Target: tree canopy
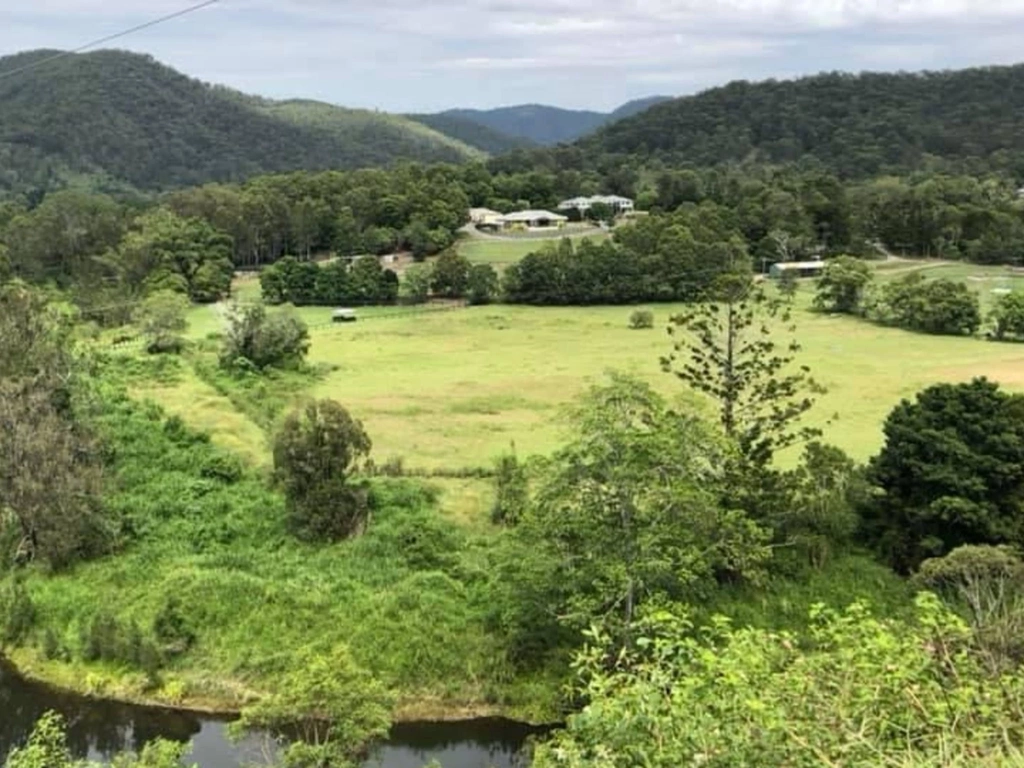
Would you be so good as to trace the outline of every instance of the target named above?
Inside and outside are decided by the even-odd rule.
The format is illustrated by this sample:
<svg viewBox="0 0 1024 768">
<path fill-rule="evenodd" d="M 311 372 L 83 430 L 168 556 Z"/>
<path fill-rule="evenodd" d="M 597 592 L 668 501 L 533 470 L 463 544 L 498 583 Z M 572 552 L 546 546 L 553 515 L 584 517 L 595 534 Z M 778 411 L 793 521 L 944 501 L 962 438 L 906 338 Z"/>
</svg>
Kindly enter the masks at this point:
<svg viewBox="0 0 1024 768">
<path fill-rule="evenodd" d="M 1005 393 L 994 383 L 980 378 L 965 384 L 938 384 L 920 392 L 913 402 L 905 400 L 893 410 L 884 424 L 885 446 L 869 465 L 868 477 L 882 492 L 865 504 L 864 513 L 864 537 L 892 564 L 903 571 L 915 568 L 924 558 L 944 555 L 958 546 L 969 544 L 1024 544 L 1024 511 L 1020 502 L 1024 496 L 1024 396 Z"/>
</svg>

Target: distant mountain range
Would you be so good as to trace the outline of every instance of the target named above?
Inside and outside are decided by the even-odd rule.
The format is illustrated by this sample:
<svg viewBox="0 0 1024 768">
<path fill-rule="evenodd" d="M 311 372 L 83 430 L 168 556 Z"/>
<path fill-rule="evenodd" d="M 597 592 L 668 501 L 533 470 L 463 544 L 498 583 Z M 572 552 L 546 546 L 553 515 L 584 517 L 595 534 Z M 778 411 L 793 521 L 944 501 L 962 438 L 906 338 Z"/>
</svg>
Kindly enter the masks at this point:
<svg viewBox="0 0 1024 768">
<path fill-rule="evenodd" d="M 237 180 L 261 173 L 305 169 L 352 168 L 385 165 L 399 158 L 431 162 L 459 162 L 484 155 L 480 150 L 402 116 L 342 108 L 314 101 L 270 101 L 192 79 L 146 56 L 116 51 L 101 51 L 60 58 L 0 80 L 0 191 L 45 190 L 84 178 L 92 185 L 152 191 L 207 182 Z M 15 70 L 52 55 L 55 51 L 34 51 L 0 59 L 0 73 Z"/>
<path fill-rule="evenodd" d="M 67 56 L 40 64 L 58 51 L 38 50 L 0 58 L 0 73 L 31 67 L 15 75 L 0 79 L 0 193 L 36 193 L 71 184 L 119 192 L 135 190 L 150 192 L 215 181 L 233 181 L 268 172 L 383 166 L 400 159 L 428 162 L 459 162 L 520 148 L 570 141 L 612 121 L 640 111 L 661 98 L 632 102 L 609 114 L 528 105 L 487 111 L 455 110 L 433 115 L 406 116 L 346 108 L 309 100 L 273 101 L 192 79 L 145 55 L 109 50 Z"/>
<path fill-rule="evenodd" d="M 495 153 L 529 145 L 547 146 L 574 141 L 595 131 L 603 126 L 632 116 L 670 98 L 665 96 L 654 96 L 629 102 L 610 113 L 579 110 L 570 110 L 549 106 L 533 104 L 505 107 L 488 110 L 454 109 L 431 115 L 410 115 L 414 119 L 487 152 Z"/>
</svg>

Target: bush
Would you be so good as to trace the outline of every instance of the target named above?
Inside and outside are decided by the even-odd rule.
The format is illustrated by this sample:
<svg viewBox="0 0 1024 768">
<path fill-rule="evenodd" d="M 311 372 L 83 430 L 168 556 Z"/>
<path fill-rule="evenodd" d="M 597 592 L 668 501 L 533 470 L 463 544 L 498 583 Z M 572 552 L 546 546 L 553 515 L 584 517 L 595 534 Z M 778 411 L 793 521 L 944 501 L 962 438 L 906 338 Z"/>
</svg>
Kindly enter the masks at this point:
<svg viewBox="0 0 1024 768">
<path fill-rule="evenodd" d="M 147 297 L 137 309 L 133 316 L 134 322 L 139 325 L 146 340 L 146 350 L 151 354 L 169 353 L 174 354 L 180 353 L 185 345 L 182 335 L 187 328 L 186 313 L 189 307 L 188 298 L 181 294 L 169 291 L 160 291 Z"/>
<path fill-rule="evenodd" d="M 536 750 L 535 768 L 643 765 L 658 768 L 700 765 L 709 768 L 800 766 L 992 766 L 1021 765 L 1019 746 L 1024 738 L 1024 679 L 1015 671 L 991 674 L 969 648 L 971 631 L 932 595 L 919 596 L 917 621 L 909 623 L 875 618 L 862 603 L 839 614 L 819 606 L 813 609 L 811 636 L 802 642 L 791 634 L 732 628 L 723 620 L 697 634 L 687 620 L 662 610 L 650 619 L 631 653 L 616 657 L 614 669 L 608 670 L 610 638 L 594 632 L 592 646 L 576 660 L 587 706 L 570 718 L 566 730 Z"/>
<path fill-rule="evenodd" d="M 944 278 L 929 281 L 918 271 L 885 286 L 874 312 L 874 318 L 880 321 L 918 332 L 941 335 L 973 335 L 981 325 L 980 299 L 965 284 Z"/>
<path fill-rule="evenodd" d="M 5 583 L 0 583 L 0 649 L 9 645 L 16 645 L 25 639 L 35 623 L 36 617 L 35 607 L 21 579 L 16 577 L 7 578 Z"/>
<path fill-rule="evenodd" d="M 298 367 L 304 360 L 309 348 L 309 335 L 307 326 L 300 318 L 289 312 L 268 313 L 262 305 L 257 305 L 236 309 L 229 319 L 229 328 L 221 354 L 221 364 L 225 367 L 237 366 L 241 360 L 258 369 Z"/>
<path fill-rule="evenodd" d="M 108 611 L 103 611 L 93 616 L 85 632 L 81 651 L 83 660 L 88 662 L 99 661 L 115 661 L 121 659 L 121 644 L 120 629 L 115 618 Z"/>
<path fill-rule="evenodd" d="M 471 267 L 468 276 L 468 295 L 469 303 L 473 305 L 481 305 L 490 304 L 497 296 L 499 289 L 499 278 L 495 269 L 490 264 L 476 264 Z"/>
<path fill-rule="evenodd" d="M 991 319 L 994 324 L 994 337 L 999 340 L 1013 339 L 1017 340 L 1024 339 L 1024 292 L 1016 292 L 1001 296 L 991 314 Z"/>
<path fill-rule="evenodd" d="M 368 456 L 372 444 L 361 423 L 355 419 L 339 404 L 330 400 L 313 402 L 290 414 L 275 437 L 273 449 L 275 473 L 285 492 L 290 524 L 294 532 L 302 538 L 315 541 L 331 541 L 353 535 L 361 529 L 366 520 L 369 508 L 367 488 L 348 484 L 348 479 L 360 460 Z"/>
<path fill-rule="evenodd" d="M 196 641 L 196 634 L 183 612 L 180 600 L 174 594 L 166 597 L 160 610 L 155 617 L 153 623 L 153 632 L 165 656 L 171 657 L 183 654 L 189 650 Z"/>
<path fill-rule="evenodd" d="M 851 256 L 840 256 L 828 262 L 818 283 L 814 304 L 815 308 L 823 311 L 853 314 L 859 312 L 864 291 L 873 279 L 872 269 L 866 262 Z"/>
<path fill-rule="evenodd" d="M 654 316 L 652 311 L 648 310 L 637 310 L 631 313 L 629 320 L 629 327 L 632 329 L 650 329 L 654 327 Z"/>
</svg>

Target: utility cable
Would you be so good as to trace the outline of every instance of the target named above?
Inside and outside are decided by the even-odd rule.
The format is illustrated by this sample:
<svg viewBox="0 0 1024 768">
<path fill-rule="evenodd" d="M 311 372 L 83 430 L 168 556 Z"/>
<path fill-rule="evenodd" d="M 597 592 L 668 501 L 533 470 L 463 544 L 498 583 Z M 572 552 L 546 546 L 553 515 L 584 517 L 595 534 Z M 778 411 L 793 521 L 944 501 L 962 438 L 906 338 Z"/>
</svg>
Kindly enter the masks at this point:
<svg viewBox="0 0 1024 768">
<path fill-rule="evenodd" d="M 204 0 L 204 1 L 178 11 L 87 43 L 71 50 L 61 52 L 12 70 L 0 73 L 0 80 L 6 79 L 56 60 L 62 59 L 98 46 L 192 13 L 220 2 L 222 0 Z"/>
</svg>

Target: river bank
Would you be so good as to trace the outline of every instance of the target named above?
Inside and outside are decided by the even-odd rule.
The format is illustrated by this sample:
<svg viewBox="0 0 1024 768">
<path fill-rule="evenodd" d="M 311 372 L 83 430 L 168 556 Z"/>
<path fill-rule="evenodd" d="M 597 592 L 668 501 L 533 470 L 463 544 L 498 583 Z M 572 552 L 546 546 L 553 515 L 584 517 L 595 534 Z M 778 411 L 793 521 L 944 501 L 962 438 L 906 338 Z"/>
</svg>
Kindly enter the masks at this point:
<svg viewBox="0 0 1024 768">
<path fill-rule="evenodd" d="M 38 718 L 46 711 L 56 711 L 67 723 L 68 746 L 76 758 L 108 763 L 118 753 L 137 750 L 156 737 L 192 745 L 185 762 L 207 768 L 240 768 L 258 763 L 265 764 L 278 747 L 264 735 L 256 734 L 236 742 L 227 736 L 229 717 L 158 706 L 139 706 L 72 694 L 22 678 L 8 664 L 0 665 L 0 767 L 11 748 L 24 742 Z M 434 760 L 448 768 L 479 768 L 484 765 L 496 768 L 523 768 L 528 762 L 530 738 L 548 730 L 499 718 L 481 718 L 449 722 L 420 721 L 395 724 L 386 740 L 373 746 L 362 768 L 421 768 Z"/>
<path fill-rule="evenodd" d="M 239 684 L 205 678 L 201 681 L 167 674 L 161 687 L 153 689 L 142 674 L 96 668 L 82 669 L 81 665 L 46 659 L 35 649 L 19 648 L 0 653 L 0 665 L 24 680 L 89 700 L 153 708 L 167 708 L 184 713 L 230 719 L 237 717 L 242 708 L 258 698 L 259 693 Z M 514 709 L 481 702 L 446 701 L 437 697 L 425 696 L 417 699 L 410 698 L 398 700 L 392 715 L 392 721 L 397 724 L 424 722 L 454 722 L 493 718 L 507 719 L 533 727 L 547 727 L 546 723 Z"/>
</svg>

